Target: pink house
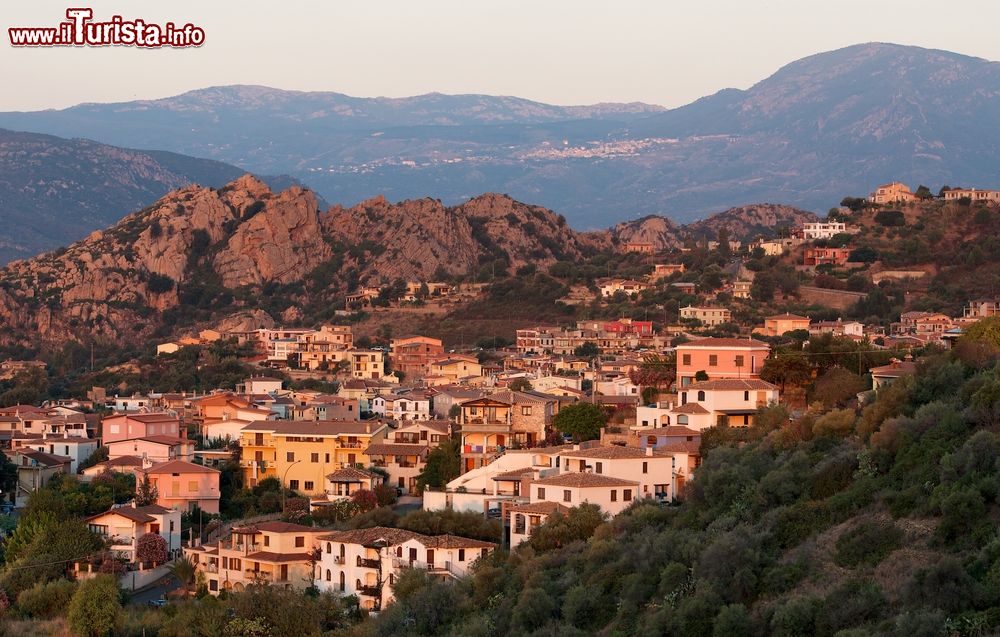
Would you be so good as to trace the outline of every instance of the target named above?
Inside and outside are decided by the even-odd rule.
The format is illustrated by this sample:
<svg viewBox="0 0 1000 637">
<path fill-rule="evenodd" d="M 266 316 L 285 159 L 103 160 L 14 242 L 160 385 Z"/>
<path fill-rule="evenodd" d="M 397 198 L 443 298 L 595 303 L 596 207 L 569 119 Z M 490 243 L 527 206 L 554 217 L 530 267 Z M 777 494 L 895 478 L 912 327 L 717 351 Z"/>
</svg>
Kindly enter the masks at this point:
<svg viewBox="0 0 1000 637">
<path fill-rule="evenodd" d="M 771 347 L 766 343 L 750 339 L 730 338 L 704 338 L 677 345 L 677 380 L 680 387 L 685 387 L 693 383 L 698 372 L 704 372 L 710 380 L 726 378 L 757 378 Z"/>
<path fill-rule="evenodd" d="M 193 454 L 194 441 L 167 435 L 155 435 L 146 437 L 116 441 L 105 443 L 109 450 L 109 459 L 116 459 L 125 456 L 135 456 L 152 463 L 164 462 L 175 459 L 190 460 Z"/>
<path fill-rule="evenodd" d="M 102 422 L 102 437 L 104 445 L 116 441 L 143 438 L 151 436 L 169 436 L 175 438 L 182 436 L 179 418 L 166 413 L 137 413 L 135 414 L 119 414 L 105 418 Z"/>
<path fill-rule="evenodd" d="M 172 460 L 167 462 L 159 463 L 137 473 L 137 490 L 147 475 L 151 485 L 157 487 L 157 505 L 181 511 L 189 511 L 197 506 L 207 513 L 219 513 L 220 485 L 220 472 L 205 466 L 179 460 Z"/>
</svg>

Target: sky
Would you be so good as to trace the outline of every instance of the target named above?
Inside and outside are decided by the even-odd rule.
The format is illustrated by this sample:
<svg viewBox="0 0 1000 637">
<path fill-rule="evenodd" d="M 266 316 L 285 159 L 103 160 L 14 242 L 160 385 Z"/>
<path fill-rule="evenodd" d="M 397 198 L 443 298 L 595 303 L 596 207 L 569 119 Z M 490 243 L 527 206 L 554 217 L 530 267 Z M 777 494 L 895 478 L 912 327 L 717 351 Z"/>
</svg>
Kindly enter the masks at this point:
<svg viewBox="0 0 1000 637">
<path fill-rule="evenodd" d="M 1000 61 L 999 3 L 992 0 L 949 0 L 944 18 L 940 0 L 288 0 L 128 0 L 3 0 L 0 72 L 5 89 L 0 94 L 0 111 L 60 108 L 84 102 L 109 102 L 164 97 L 203 87 L 230 84 L 258 84 L 287 89 L 334 91 L 357 96 L 406 96 L 431 92 L 511 95 L 562 105 L 640 101 L 674 108 L 727 87 L 746 88 L 797 58 L 858 43 L 877 41 L 944 49 Z M 97 47 L 13 48 L 7 36 L 8 27 L 53 26 L 64 19 L 67 6 L 92 7 L 97 20 L 117 15 L 154 22 L 192 23 L 204 29 L 207 39 L 202 47 L 181 50 Z"/>
</svg>

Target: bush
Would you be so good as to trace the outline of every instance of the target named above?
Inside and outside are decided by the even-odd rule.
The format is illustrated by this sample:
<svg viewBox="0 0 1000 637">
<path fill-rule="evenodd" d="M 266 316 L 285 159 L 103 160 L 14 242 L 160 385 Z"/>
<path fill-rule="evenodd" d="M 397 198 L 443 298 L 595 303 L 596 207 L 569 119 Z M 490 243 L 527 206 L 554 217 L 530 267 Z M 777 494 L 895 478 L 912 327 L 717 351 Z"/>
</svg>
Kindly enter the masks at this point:
<svg viewBox="0 0 1000 637">
<path fill-rule="evenodd" d="M 875 217 L 875 221 L 883 226 L 890 227 L 901 226 L 905 225 L 905 218 L 902 212 L 897 210 L 887 210 L 876 213 Z"/>
<path fill-rule="evenodd" d="M 68 616 L 69 624 L 75 634 L 81 637 L 104 637 L 113 631 L 118 623 L 121 615 L 120 592 L 117 582 L 113 576 L 99 575 L 93 579 L 82 582 L 73 596 L 69 605 Z"/>
<path fill-rule="evenodd" d="M 819 602 L 813 598 L 792 598 L 776 609 L 771 620 L 771 634 L 775 637 L 800 637 L 814 634 L 816 618 Z"/>
<path fill-rule="evenodd" d="M 903 588 L 903 599 L 912 606 L 922 608 L 939 608 L 949 614 L 957 613 L 969 609 L 977 597 L 976 583 L 965 570 L 957 559 L 947 555 L 937 563 L 920 570 L 912 578 Z"/>
<path fill-rule="evenodd" d="M 834 589 L 823 602 L 822 610 L 817 617 L 817 633 L 830 634 L 854 626 L 858 626 L 877 621 L 887 606 L 887 601 L 878 585 L 872 581 L 862 580 L 852 580 Z"/>
<path fill-rule="evenodd" d="M 66 579 L 60 579 L 45 583 L 38 583 L 32 588 L 22 592 L 17 599 L 17 607 L 21 614 L 30 618 L 51 618 L 64 614 L 76 590 L 76 584 Z"/>
<path fill-rule="evenodd" d="M 834 561 L 840 566 L 852 568 L 862 565 L 874 566 L 878 564 L 893 551 L 901 547 L 904 535 L 902 531 L 891 522 L 866 521 L 854 527 L 843 532 L 837 540 Z"/>
<path fill-rule="evenodd" d="M 841 409 L 832 411 L 820 417 L 816 422 L 813 429 L 814 436 L 831 436 L 844 437 L 853 432 L 856 417 L 854 411 L 849 409 Z"/>
</svg>

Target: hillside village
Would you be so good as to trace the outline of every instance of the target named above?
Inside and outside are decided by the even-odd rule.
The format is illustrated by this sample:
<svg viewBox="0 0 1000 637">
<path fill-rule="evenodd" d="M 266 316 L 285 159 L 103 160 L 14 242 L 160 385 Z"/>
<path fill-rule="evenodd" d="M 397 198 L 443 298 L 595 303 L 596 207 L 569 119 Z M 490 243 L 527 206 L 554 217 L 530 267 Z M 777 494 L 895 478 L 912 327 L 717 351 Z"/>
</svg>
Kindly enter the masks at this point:
<svg viewBox="0 0 1000 637">
<path fill-rule="evenodd" d="M 83 485 L 127 480 L 134 494 L 115 494 L 108 509 L 91 513 L 84 521 L 109 547 L 106 553 L 72 562 L 72 573 L 84 579 L 115 563 L 126 581 L 152 567 L 140 548 L 156 535 L 166 558 L 186 559 L 209 595 L 243 591 L 263 583 L 356 596 L 359 608 L 374 612 L 392 602 L 395 581 L 403 568 L 422 568 L 433 577 L 458 578 L 492 551 L 518 547 L 551 518 L 588 504 L 613 517 L 641 500 L 671 506 L 683 501 L 703 462 L 703 435 L 746 428 L 780 408 L 795 416 L 866 404 L 893 382 L 915 373 L 922 354 L 950 349 L 970 325 L 1000 315 L 999 299 L 968 299 L 961 315 L 911 310 L 890 321 L 817 317 L 785 311 L 747 323 L 747 305 L 782 294 L 779 284 L 765 288 L 751 261 L 769 257 L 814 280 L 815 290 L 850 293 L 829 282 L 864 273 L 874 283 L 919 280 L 926 271 L 873 269 L 857 239 L 866 224 L 857 216 L 917 201 L 906 186 L 893 182 L 830 213 L 828 220 L 801 224 L 781 237 L 743 242 L 727 239 L 666 249 L 647 242 L 625 242 L 617 249 L 645 260 L 644 276 L 597 278 L 563 303 L 620 308 L 662 289 L 689 301 L 658 321 L 623 316 L 517 328 L 511 340 L 455 349 L 436 336 L 406 335 L 376 346 L 348 323 L 303 327 L 210 328 L 156 345 L 156 358 L 166 363 L 223 343 L 236 349 L 250 374 L 231 387 L 118 395 L 96 386 L 86 396 L 0 408 L 0 437 L 17 478 L 3 506 L 24 508 L 39 491 L 72 475 Z M 380 527 L 335 530 L 323 525 L 399 501 L 415 503 L 426 512 L 459 511 L 499 521 L 502 532 L 492 540 Z M 409 281 L 388 296 L 376 285 L 348 294 L 344 317 L 380 303 L 401 309 L 464 294 L 475 300 L 485 289 L 431 281 Z M 265 487 L 281 497 L 272 514 L 243 521 L 232 513 L 233 484 L 255 494 Z M 726 268 L 692 280 L 689 257 L 695 252 L 722 254 Z M 9 382 L 45 373 L 44 361 L 9 360 L 0 366 Z M 1000 192 L 956 189 L 941 191 L 943 201 L 997 203 Z M 832 400 L 819 389 L 835 377 L 843 387 Z"/>
<path fill-rule="evenodd" d="M 5 510 L 30 511 L 42 493 L 86 494 L 74 510 L 95 538 L 92 551 L 66 560 L 63 574 L 82 581 L 102 573 L 117 573 L 124 588 L 139 591 L 162 578 L 168 563 L 187 563 L 190 583 L 170 594 L 223 596 L 269 586 L 350 596 L 359 612 L 379 613 L 393 603 L 398 579 L 414 568 L 442 582 L 466 577 L 489 556 L 529 545 L 536 533 L 591 505 L 606 520 L 647 502 L 669 509 L 687 501 L 709 448 L 762 422 L 782 422 L 863 409 L 901 378 L 914 376 L 924 358 L 950 351 L 974 324 L 1000 316 L 1000 295 L 964 299 L 960 312 L 924 310 L 938 267 L 897 265 L 880 239 L 912 221 L 934 195 L 891 182 L 863 199 L 848 198 L 825 219 L 777 230 L 774 236 L 732 240 L 724 229 L 713 239 L 666 245 L 634 239 L 612 245 L 621 261 L 607 267 L 613 275 L 578 278 L 564 260 L 553 261 L 548 274 L 566 283 L 551 289 L 553 305 L 574 310 L 553 321 L 521 319 L 499 334 L 474 341 L 451 333 L 393 335 L 393 330 L 364 324 L 363 316 L 402 316 L 433 303 L 487 312 L 497 300 L 496 284 L 445 280 L 405 280 L 350 289 L 328 323 L 254 326 L 254 320 L 188 329 L 158 343 L 143 363 L 129 362 L 80 377 L 96 383 L 83 394 L 22 403 L 52 370 L 43 359 L 11 359 L 0 365 L 10 405 L 0 408 L 0 437 L 10 470 L 3 488 Z M 436 527 L 409 530 L 386 518 L 398 508 L 433 516 L 467 515 L 495 525 L 490 533 L 466 536 Z M 948 213 L 996 217 L 1000 192 L 947 188 L 933 205 L 958 207 Z M 224 367 L 229 380 L 196 389 L 152 389 L 167 369 L 194 365 L 196 370 Z M 26 584 L 0 578 L 8 596 L 26 589 Z M 539 276 L 523 265 L 515 280 Z"/>
</svg>

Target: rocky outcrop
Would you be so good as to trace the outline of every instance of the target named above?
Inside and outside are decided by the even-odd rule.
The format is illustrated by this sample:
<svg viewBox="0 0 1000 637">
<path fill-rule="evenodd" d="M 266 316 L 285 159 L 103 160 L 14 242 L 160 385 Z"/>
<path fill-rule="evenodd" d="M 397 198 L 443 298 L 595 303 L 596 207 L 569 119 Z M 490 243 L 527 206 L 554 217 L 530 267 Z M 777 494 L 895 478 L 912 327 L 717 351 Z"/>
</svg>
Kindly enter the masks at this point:
<svg viewBox="0 0 1000 637">
<path fill-rule="evenodd" d="M 772 236 L 777 229 L 782 227 L 791 228 L 800 227 L 804 223 L 818 221 L 817 216 L 813 213 L 790 206 L 777 204 L 763 203 L 731 208 L 702 220 L 684 226 L 685 236 L 690 238 L 715 240 L 722 229 L 726 230 L 731 240 L 750 241 L 760 236 Z"/>
<path fill-rule="evenodd" d="M 314 193 L 295 185 L 277 194 L 256 178 L 246 174 L 218 190 L 190 185 L 174 192 L 103 231 L 96 231 L 69 247 L 28 260 L 10 263 L 0 274 L 0 343 L 59 346 L 67 340 L 104 337 L 117 343 L 144 343 L 156 331 L 189 330 L 223 321 L 231 329 L 297 322 L 308 316 L 329 315 L 357 285 L 467 275 L 513 273 L 529 263 L 543 269 L 557 261 L 580 261 L 596 251 L 614 249 L 629 241 L 651 242 L 660 250 L 678 247 L 689 237 L 702 234 L 714 237 L 723 226 L 733 238 L 744 238 L 759 229 L 813 218 L 807 213 L 783 206 L 761 205 L 732 210 L 694 226 L 679 227 L 663 217 L 649 217 L 601 232 L 577 233 L 560 216 L 542 207 L 521 203 L 505 195 L 488 193 L 456 206 L 447 206 L 432 198 L 391 203 L 379 196 L 349 208 L 335 206 L 321 213 Z"/>
</svg>

